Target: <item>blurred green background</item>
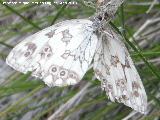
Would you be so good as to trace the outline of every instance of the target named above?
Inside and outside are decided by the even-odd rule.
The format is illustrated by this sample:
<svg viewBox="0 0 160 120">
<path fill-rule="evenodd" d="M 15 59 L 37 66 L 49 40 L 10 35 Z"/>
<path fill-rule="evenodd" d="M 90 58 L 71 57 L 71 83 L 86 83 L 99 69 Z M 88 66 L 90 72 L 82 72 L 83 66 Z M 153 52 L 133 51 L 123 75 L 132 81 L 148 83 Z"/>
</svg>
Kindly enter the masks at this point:
<svg viewBox="0 0 160 120">
<path fill-rule="evenodd" d="M 160 119 L 160 70 L 160 3 L 155 0 L 126 0 L 124 4 L 120 7 L 111 24 L 125 38 L 124 41 L 129 50 L 141 77 L 148 97 L 148 115 L 143 115 L 134 111 L 130 108 L 118 103 L 112 103 L 107 97 L 100 87 L 100 81 L 91 79 L 94 74 L 92 70 L 88 71 L 81 82 L 74 86 L 49 88 L 40 80 L 31 77 L 29 73 L 25 75 L 17 72 L 5 64 L 5 59 L 6 57 L 14 46 L 28 36 L 50 25 L 67 19 L 87 18 L 95 13 L 95 9 L 92 5 L 87 5 L 81 0 L 72 0 L 72 2 L 77 2 L 77 4 L 62 5 L 53 3 L 58 1 L 50 1 L 53 5 L 33 4 L 29 1 L 30 3 L 25 5 L 23 4 L 3 4 L 4 1 L 0 1 L 0 120 L 44 120 L 51 117 L 55 120 L 122 120 L 120 119 L 129 120 L 156 120 Z M 95 1 L 93 0 L 89 2 L 95 3 Z M 34 0 L 37 2 L 42 0 Z"/>
</svg>

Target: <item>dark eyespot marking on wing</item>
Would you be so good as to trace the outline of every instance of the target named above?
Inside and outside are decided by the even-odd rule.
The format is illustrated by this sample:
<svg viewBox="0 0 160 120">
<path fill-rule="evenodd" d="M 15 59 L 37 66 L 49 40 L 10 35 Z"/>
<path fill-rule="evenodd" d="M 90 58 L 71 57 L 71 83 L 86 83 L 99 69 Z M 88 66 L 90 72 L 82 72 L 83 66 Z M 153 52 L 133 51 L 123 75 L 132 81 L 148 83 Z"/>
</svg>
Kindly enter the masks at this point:
<svg viewBox="0 0 160 120">
<path fill-rule="evenodd" d="M 60 72 L 60 76 L 64 76 L 66 73 L 64 70 Z"/>
<path fill-rule="evenodd" d="M 51 65 L 49 69 L 49 73 L 54 74 L 56 75 L 59 71 L 59 67 L 55 65 Z"/>
<path fill-rule="evenodd" d="M 56 67 L 52 67 L 52 72 L 56 72 L 57 70 L 57 68 Z"/>
<path fill-rule="evenodd" d="M 44 46 L 40 52 L 39 54 L 41 55 L 41 58 L 48 58 L 52 56 L 53 54 L 53 52 L 51 46 L 48 44 L 44 45 Z"/>
</svg>

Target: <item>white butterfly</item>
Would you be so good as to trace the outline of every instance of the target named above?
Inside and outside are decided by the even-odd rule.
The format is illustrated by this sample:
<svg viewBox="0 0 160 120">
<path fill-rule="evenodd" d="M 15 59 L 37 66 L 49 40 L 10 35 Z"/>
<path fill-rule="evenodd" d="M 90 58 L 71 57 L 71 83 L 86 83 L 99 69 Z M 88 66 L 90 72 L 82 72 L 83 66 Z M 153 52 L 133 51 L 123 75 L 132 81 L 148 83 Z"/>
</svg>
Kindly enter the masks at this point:
<svg viewBox="0 0 160 120">
<path fill-rule="evenodd" d="M 79 82 L 82 78 L 88 69 L 94 57 L 94 70 L 97 77 L 102 83 L 102 87 L 107 93 L 112 102 L 116 100 L 142 113 L 145 113 L 147 104 L 147 97 L 140 78 L 136 70 L 127 50 L 124 45 L 120 40 L 121 38 L 108 26 L 106 30 L 104 30 L 98 38 L 95 32 L 95 23 L 90 20 L 82 19 L 76 19 L 74 20 L 69 20 L 61 22 L 45 29 L 33 35 L 28 37 L 17 45 L 10 53 L 6 59 L 6 63 L 15 69 L 23 73 L 28 73 L 26 72 L 31 71 L 33 76 L 40 78 L 49 86 L 58 86 L 73 85 Z"/>
</svg>

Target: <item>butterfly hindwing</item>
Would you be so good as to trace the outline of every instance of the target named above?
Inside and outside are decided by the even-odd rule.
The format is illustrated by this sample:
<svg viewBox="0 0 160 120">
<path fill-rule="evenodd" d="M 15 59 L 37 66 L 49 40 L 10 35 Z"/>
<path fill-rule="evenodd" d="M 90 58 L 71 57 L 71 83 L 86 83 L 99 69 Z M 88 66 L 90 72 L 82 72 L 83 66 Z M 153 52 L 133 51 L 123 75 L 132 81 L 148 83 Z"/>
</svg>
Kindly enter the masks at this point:
<svg viewBox="0 0 160 120">
<path fill-rule="evenodd" d="M 103 31 L 99 40 L 97 47 L 96 53 L 94 59 L 94 70 L 97 77 L 101 82 L 102 84 L 102 89 L 104 89 L 111 100 L 112 101 L 117 101 L 126 105 L 142 113 L 145 113 L 147 105 L 147 99 L 145 91 L 142 83 L 137 71 L 131 58 L 125 46 L 122 42 L 121 39 L 122 39 L 118 34 L 114 32 L 110 26 L 108 25 L 105 31 Z"/>
<path fill-rule="evenodd" d="M 27 38 L 21 42 L 11 51 L 6 60 L 7 64 L 19 71 L 25 73 L 31 71 L 33 76 L 40 78 L 49 86 L 60 86 L 71 85 L 75 84 L 80 81 L 88 69 L 93 57 L 96 47 L 97 42 L 97 38 L 93 31 L 94 31 L 92 25 L 94 23 L 89 20 L 76 19 L 74 20 L 69 20 L 61 22 L 45 29 Z"/>
</svg>

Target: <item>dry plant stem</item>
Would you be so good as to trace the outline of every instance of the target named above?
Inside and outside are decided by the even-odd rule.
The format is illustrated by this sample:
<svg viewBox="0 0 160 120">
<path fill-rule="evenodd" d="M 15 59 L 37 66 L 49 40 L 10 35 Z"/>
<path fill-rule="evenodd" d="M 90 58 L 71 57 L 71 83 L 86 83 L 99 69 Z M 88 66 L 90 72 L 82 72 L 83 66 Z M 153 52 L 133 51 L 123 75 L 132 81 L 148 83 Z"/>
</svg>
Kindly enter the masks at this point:
<svg viewBox="0 0 160 120">
<path fill-rule="evenodd" d="M 160 18 L 156 18 L 154 19 L 150 19 L 145 22 L 137 31 L 138 32 L 135 32 L 133 36 L 135 40 L 136 38 L 137 42 L 140 37 L 139 35 L 145 30 L 146 30 L 146 29 L 148 26 L 160 21 Z M 133 39 L 131 38 L 128 40 L 133 41 Z"/>
<path fill-rule="evenodd" d="M 63 114 L 64 113 L 69 109 L 78 104 L 86 93 L 87 92 L 87 88 L 92 85 L 91 84 L 89 81 L 78 93 L 65 103 L 59 107 L 60 108 L 56 110 L 48 119 L 49 120 L 59 120 Z M 93 81 L 95 79 L 94 77 Z"/>
<path fill-rule="evenodd" d="M 153 1 L 150 6 L 148 10 L 146 11 L 147 15 L 152 9 L 157 2 L 157 0 L 153 0 Z"/>
</svg>

